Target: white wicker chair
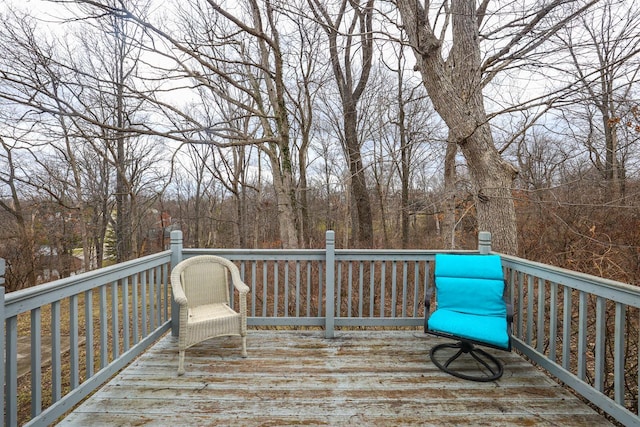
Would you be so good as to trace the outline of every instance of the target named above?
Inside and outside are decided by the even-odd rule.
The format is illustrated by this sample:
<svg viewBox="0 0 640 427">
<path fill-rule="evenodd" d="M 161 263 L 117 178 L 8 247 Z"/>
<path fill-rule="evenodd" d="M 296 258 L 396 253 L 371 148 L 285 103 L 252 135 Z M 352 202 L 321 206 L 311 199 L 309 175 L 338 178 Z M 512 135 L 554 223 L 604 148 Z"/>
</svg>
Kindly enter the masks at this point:
<svg viewBox="0 0 640 427">
<path fill-rule="evenodd" d="M 171 282 L 174 298 L 180 307 L 179 348 L 178 376 L 184 374 L 184 364 L 185 350 L 193 345 L 212 338 L 220 336 L 238 335 L 242 337 L 242 356 L 246 358 L 246 314 L 247 310 L 246 299 L 249 287 L 242 282 L 238 268 L 231 261 L 217 256 L 203 255 L 187 259 L 177 264 L 171 274 Z M 230 281 L 239 294 L 239 313 L 235 312 L 229 305 Z"/>
</svg>

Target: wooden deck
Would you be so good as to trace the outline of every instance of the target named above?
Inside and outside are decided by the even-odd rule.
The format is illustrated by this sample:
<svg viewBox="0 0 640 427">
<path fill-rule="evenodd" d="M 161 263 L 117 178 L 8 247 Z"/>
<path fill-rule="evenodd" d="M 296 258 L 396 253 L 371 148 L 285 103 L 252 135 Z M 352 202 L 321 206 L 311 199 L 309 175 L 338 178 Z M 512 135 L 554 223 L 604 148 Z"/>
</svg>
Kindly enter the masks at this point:
<svg viewBox="0 0 640 427">
<path fill-rule="evenodd" d="M 185 376 L 177 377 L 177 340 L 169 336 L 164 338 L 61 422 L 61 426 L 281 426 L 285 425 L 378 426 L 423 425 L 443 426 L 480 425 L 503 426 L 597 426 L 611 425 L 608 421 L 514 353 L 494 352 L 505 364 L 505 374 L 498 382 L 478 383 L 458 379 L 441 372 L 430 362 L 428 354 L 431 346 L 440 341 L 419 331 L 337 331 L 335 339 L 325 339 L 321 331 L 273 331 L 251 330 L 248 337 L 249 358 L 240 358 L 239 339 L 233 337 L 214 339 L 187 350 Z"/>
</svg>

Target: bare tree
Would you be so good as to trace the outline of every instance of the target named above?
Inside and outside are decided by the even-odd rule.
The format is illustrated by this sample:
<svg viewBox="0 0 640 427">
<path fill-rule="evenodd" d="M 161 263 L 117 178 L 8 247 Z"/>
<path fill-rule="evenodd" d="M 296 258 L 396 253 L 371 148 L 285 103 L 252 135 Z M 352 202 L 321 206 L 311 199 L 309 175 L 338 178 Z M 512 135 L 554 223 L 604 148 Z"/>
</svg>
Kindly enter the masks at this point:
<svg viewBox="0 0 640 427">
<path fill-rule="evenodd" d="M 414 185 L 414 177 L 418 169 L 424 166 L 430 155 L 439 151 L 438 146 L 442 144 L 442 139 L 439 135 L 439 124 L 429 100 L 422 86 L 411 75 L 405 51 L 407 47 L 404 43 L 393 44 L 393 64 L 385 60 L 385 64 L 394 75 L 395 82 L 389 86 L 396 91 L 385 104 L 380 104 L 388 111 L 386 119 L 395 129 L 393 137 L 398 143 L 394 144 L 389 143 L 390 156 L 393 160 L 393 164 L 400 181 L 400 216 L 401 244 L 403 248 L 408 247 L 410 236 L 410 217 L 417 205 L 424 205 L 414 200 L 411 191 Z"/>
<path fill-rule="evenodd" d="M 318 103 L 317 99 L 327 82 L 329 73 L 324 66 L 327 59 L 323 56 L 322 43 L 322 31 L 319 25 L 307 17 L 303 9 L 306 2 L 301 1 L 297 8 L 288 12 L 289 16 L 296 28 L 296 37 L 300 46 L 291 46 L 292 76 L 288 90 L 293 120 L 293 129 L 292 136 L 297 147 L 299 172 L 298 193 L 300 236 L 301 245 L 309 246 L 313 235 L 313 225 L 310 218 L 311 214 L 309 204 L 309 178 L 307 169 L 310 163 L 309 152 L 313 142 Z"/>
<path fill-rule="evenodd" d="M 293 167 L 289 117 L 286 100 L 285 69 L 278 22 L 279 14 L 270 1 L 248 0 L 236 8 L 225 8 L 214 2 L 193 2 L 177 5 L 175 12 L 176 20 L 171 23 L 155 22 L 133 7 L 129 9 L 125 3 L 109 4 L 79 0 L 75 2 L 93 7 L 91 15 L 97 18 L 104 16 L 126 17 L 128 21 L 135 23 L 156 40 L 144 45 L 147 56 L 159 58 L 164 65 L 153 70 L 158 80 L 163 82 L 164 88 L 151 92 L 138 91 L 138 96 L 151 103 L 158 112 L 164 115 L 171 125 L 162 129 L 143 123 L 133 124 L 127 128 L 128 133 L 154 134 L 182 142 L 202 142 L 204 134 L 208 143 L 220 146 L 245 145 L 251 144 L 259 146 L 269 159 L 277 203 L 281 242 L 284 247 L 297 247 L 295 176 Z M 212 121 L 203 121 L 202 117 L 191 115 L 175 94 L 182 94 L 194 88 L 206 88 L 212 98 L 219 97 L 240 108 L 242 116 L 252 117 L 252 133 L 246 134 L 221 116 Z"/>
<path fill-rule="evenodd" d="M 132 121 L 142 119 L 139 113 L 140 101 L 132 101 L 128 89 L 135 77 L 140 51 L 122 42 L 132 39 L 123 36 L 122 20 L 111 22 L 112 27 L 91 27 L 84 24 L 81 37 L 75 37 L 72 30 L 63 39 L 56 36 L 44 37 L 37 33 L 32 21 L 24 17 L 6 23 L 2 40 L 5 50 L 13 53 L 1 68 L 7 88 L 0 92 L 0 97 L 28 111 L 21 119 L 22 126 L 31 126 L 30 144 L 41 147 L 33 152 L 34 161 L 40 165 L 45 174 L 31 176 L 29 184 L 55 198 L 62 208 L 73 210 L 80 223 L 85 269 L 101 266 L 106 229 L 111 219 L 111 200 L 116 200 L 116 234 L 117 259 L 122 260 L 139 255 L 145 240 L 140 228 L 149 202 L 157 193 L 157 188 L 150 192 L 152 182 L 158 182 L 158 162 L 156 144 L 145 143 L 126 131 Z M 112 172 L 116 182 L 115 192 L 110 186 Z"/>
<path fill-rule="evenodd" d="M 616 201 L 624 197 L 624 153 L 628 151 L 630 145 L 620 140 L 619 133 L 630 120 L 624 116 L 633 104 L 630 94 L 640 75 L 638 56 L 640 52 L 640 8 L 636 1 L 624 2 L 607 0 L 602 5 L 583 16 L 576 27 L 569 26 L 557 35 L 562 45 L 568 52 L 570 66 L 580 89 L 578 102 L 584 106 L 584 128 L 589 130 L 586 134 L 585 142 L 595 166 L 601 171 L 607 184 L 607 202 Z"/>
<path fill-rule="evenodd" d="M 372 63 L 373 51 L 373 24 L 374 0 L 340 0 L 335 11 L 330 11 L 325 4 L 317 0 L 308 0 L 316 19 L 320 22 L 328 37 L 330 57 L 333 71 L 340 95 L 343 118 L 343 141 L 351 176 L 351 190 L 356 212 L 355 223 L 357 229 L 355 241 L 360 247 L 371 247 L 373 243 L 373 221 L 370 201 L 366 183 L 366 176 L 360 149 L 361 142 L 358 138 L 357 126 L 358 120 L 358 104 L 368 82 Z"/>
<path fill-rule="evenodd" d="M 14 236 L 5 236 L 9 244 L 13 246 L 13 250 L 6 255 L 9 260 L 9 270 L 7 274 L 7 282 L 8 290 L 12 291 L 31 286 L 36 285 L 35 243 L 27 211 L 23 206 L 24 196 L 19 190 L 22 173 L 17 165 L 16 155 L 18 151 L 15 145 L 8 142 L 0 134 L 0 162 L 0 208 L 8 214 L 10 219 L 6 224 L 14 224 L 17 232 Z"/>
<path fill-rule="evenodd" d="M 503 159 L 494 143 L 484 101 L 483 90 L 499 73 L 517 66 L 518 62 L 535 52 L 548 38 L 594 3 L 567 2 L 563 0 L 554 0 L 546 3 L 533 12 L 524 6 L 518 15 L 515 8 L 513 18 L 508 20 L 493 19 L 490 25 L 485 25 L 491 12 L 489 1 L 483 1 L 476 7 L 475 2 L 456 0 L 445 2 L 439 7 L 426 8 L 415 0 L 397 0 L 398 8 L 417 61 L 417 67 L 436 109 L 449 128 L 449 140 L 457 145 L 467 162 L 474 186 L 478 225 L 482 229 L 492 232 L 494 248 L 505 253 L 517 253 L 517 235 L 515 211 L 511 193 L 511 186 L 517 174 L 515 167 Z M 483 41 L 499 40 L 500 44 L 494 44 L 495 51 L 487 52 L 483 60 Z M 495 4 L 495 10 L 500 10 L 500 4 Z"/>
</svg>

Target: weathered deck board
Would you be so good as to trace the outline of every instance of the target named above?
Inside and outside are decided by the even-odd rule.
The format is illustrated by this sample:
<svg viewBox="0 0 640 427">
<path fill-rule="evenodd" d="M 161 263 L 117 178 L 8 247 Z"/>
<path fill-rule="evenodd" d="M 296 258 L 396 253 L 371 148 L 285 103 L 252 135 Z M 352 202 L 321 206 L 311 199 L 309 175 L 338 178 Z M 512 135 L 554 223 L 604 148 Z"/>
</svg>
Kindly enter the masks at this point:
<svg viewBox="0 0 640 427">
<path fill-rule="evenodd" d="M 337 331 L 335 339 L 325 340 L 321 332 L 269 331 L 251 330 L 248 339 L 249 358 L 240 358 L 239 339 L 233 337 L 214 339 L 187 350 L 185 376 L 177 377 L 177 339 L 166 337 L 58 424 L 64 426 L 137 426 L 141 425 L 190 426 L 376 425 L 400 425 L 583 426 L 611 425 L 589 407 L 513 353 L 494 352 L 505 364 L 505 374 L 498 382 L 476 383 L 455 378 L 439 371 L 429 360 L 428 353 L 431 346 L 440 341 L 416 331 Z"/>
</svg>

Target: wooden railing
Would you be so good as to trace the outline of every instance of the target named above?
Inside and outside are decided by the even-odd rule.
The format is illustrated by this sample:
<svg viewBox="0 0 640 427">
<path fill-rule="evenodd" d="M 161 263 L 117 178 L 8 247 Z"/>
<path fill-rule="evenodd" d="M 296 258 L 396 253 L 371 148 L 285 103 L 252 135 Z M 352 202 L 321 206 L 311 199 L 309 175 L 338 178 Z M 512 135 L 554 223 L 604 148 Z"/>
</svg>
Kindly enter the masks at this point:
<svg viewBox="0 0 640 427">
<path fill-rule="evenodd" d="M 15 426 L 29 420 L 28 425 L 50 425 L 118 371 L 129 363 L 170 328 L 168 282 L 171 251 L 161 253 L 4 295 L 0 310 L 4 316 L 1 336 L 7 338 L 0 345 L 5 355 L 5 367 L 2 371 L 5 415 L 3 421 L 8 426 Z M 29 409 L 18 403 L 30 399 Z M 24 366 L 20 363 L 25 357 L 30 361 Z M 27 415 L 20 411 L 30 410 Z"/>
<path fill-rule="evenodd" d="M 185 258 L 202 254 L 214 254 L 226 257 L 237 263 L 244 281 L 250 286 L 248 324 L 257 327 L 322 327 L 327 338 L 333 337 L 336 329 L 347 327 L 419 327 L 423 325 L 425 292 L 432 284 L 435 250 L 335 250 L 333 231 L 328 231 L 325 249 L 292 250 L 192 249 L 183 248 L 181 232 L 174 231 L 169 251 L 6 295 L 0 308 L 5 320 L 0 346 L 6 356 L 6 368 L 2 374 L 6 387 L 4 424 L 15 426 L 19 417 L 17 397 L 22 386 L 31 390 L 29 425 L 48 425 L 70 409 L 170 329 L 177 336 L 178 326 L 170 315 L 177 312 L 171 301 L 168 280 L 170 267 Z M 640 288 L 503 255 L 503 264 L 515 310 L 514 347 L 553 375 L 625 425 L 638 425 L 638 332 Z M 20 378 L 18 372 L 18 354 L 30 353 L 29 372 Z M 486 253 L 490 252 L 490 235 L 480 232 L 478 251 L 460 251 Z M 43 328 L 42 315 L 51 312 L 51 330 Z M 46 360 L 39 355 L 46 344 L 52 346 L 52 355 Z"/>
<path fill-rule="evenodd" d="M 332 337 L 336 327 L 379 327 L 422 326 L 424 322 L 424 299 L 432 278 L 433 261 L 437 250 L 335 250 L 333 231 L 328 231 L 325 249 L 309 250 L 289 250 L 265 249 L 249 250 L 227 249 L 182 249 L 183 258 L 204 254 L 215 254 L 232 260 L 237 263 L 244 281 L 251 289 L 248 304 L 248 324 L 264 326 L 317 326 L 325 328 L 325 337 Z"/>
<path fill-rule="evenodd" d="M 514 324 L 513 335 L 514 347 L 558 379 L 626 426 L 640 426 L 638 399 L 639 354 L 640 288 L 626 284 L 504 255 L 502 259 L 514 306 Z"/>
</svg>

